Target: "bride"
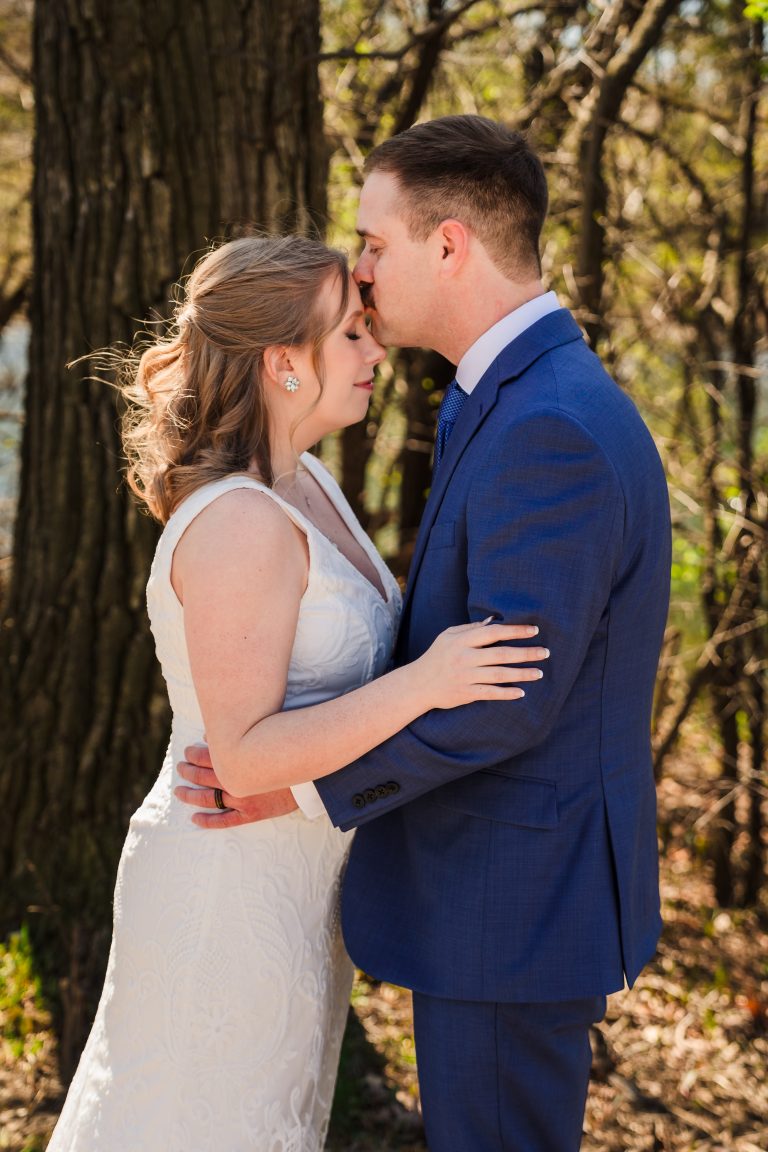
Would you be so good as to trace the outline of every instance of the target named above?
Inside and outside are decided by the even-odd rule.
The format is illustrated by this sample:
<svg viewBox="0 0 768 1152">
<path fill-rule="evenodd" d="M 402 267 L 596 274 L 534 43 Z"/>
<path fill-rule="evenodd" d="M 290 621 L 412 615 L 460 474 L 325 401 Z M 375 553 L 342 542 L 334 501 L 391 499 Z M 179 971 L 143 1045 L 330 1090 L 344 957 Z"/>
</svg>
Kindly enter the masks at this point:
<svg viewBox="0 0 768 1152">
<path fill-rule="evenodd" d="M 160 775 L 130 824 L 116 881 L 112 948 L 97 1016 L 51 1142 L 49 1152 L 317 1152 L 324 1144 L 352 976 L 337 921 L 337 889 L 350 838 L 323 819 L 308 822 L 300 813 L 215 834 L 200 834 L 173 793 L 182 749 L 205 736 L 225 791 L 237 797 L 320 777 L 360 756 L 427 710 L 522 696 L 515 684 L 541 675 L 535 669 L 511 666 L 534 658 L 531 650 L 492 645 L 533 635 L 534 629 L 485 623 L 450 629 L 416 662 L 386 674 L 401 605 L 398 587 L 328 472 L 307 450 L 327 434 L 366 417 L 375 367 L 385 354 L 366 328 L 360 297 L 341 254 L 307 238 L 243 238 L 214 249 L 195 267 L 169 334 L 126 365 L 129 413 L 124 434 L 131 487 L 163 526 L 147 589 L 149 616 L 173 711 L 171 742 Z"/>
</svg>

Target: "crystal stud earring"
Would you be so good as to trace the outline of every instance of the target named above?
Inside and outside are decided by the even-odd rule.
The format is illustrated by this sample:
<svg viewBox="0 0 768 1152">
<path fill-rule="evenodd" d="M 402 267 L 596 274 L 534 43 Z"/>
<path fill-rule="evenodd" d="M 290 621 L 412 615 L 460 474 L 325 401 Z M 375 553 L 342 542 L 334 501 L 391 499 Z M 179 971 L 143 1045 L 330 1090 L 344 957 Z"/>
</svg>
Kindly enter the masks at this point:
<svg viewBox="0 0 768 1152">
<path fill-rule="evenodd" d="M 284 387 L 289 393 L 294 393 L 300 388 L 300 381 L 295 375 L 291 374 L 286 379 L 284 383 Z"/>
</svg>

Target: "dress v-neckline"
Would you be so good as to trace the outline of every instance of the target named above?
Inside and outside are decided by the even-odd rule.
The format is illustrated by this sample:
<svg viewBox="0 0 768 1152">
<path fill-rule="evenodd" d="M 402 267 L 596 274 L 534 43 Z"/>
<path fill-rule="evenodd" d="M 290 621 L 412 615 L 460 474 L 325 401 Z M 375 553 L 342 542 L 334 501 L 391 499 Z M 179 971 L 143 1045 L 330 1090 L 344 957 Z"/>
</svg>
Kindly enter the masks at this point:
<svg viewBox="0 0 768 1152">
<path fill-rule="evenodd" d="M 388 589 L 388 578 L 390 574 L 374 546 L 354 516 L 350 519 L 346 514 L 345 509 L 338 504 L 324 482 L 323 475 L 329 475 L 322 467 L 318 469 L 307 462 L 315 459 L 311 453 L 303 453 L 300 458 L 303 465 L 314 479 L 352 537 L 362 549 L 380 578 L 381 591 L 326 533 L 322 532 L 318 526 L 292 504 L 290 506 L 321 538 L 327 542 L 346 563 L 374 593 L 384 606 L 391 607 L 394 601 L 393 591 Z"/>
</svg>

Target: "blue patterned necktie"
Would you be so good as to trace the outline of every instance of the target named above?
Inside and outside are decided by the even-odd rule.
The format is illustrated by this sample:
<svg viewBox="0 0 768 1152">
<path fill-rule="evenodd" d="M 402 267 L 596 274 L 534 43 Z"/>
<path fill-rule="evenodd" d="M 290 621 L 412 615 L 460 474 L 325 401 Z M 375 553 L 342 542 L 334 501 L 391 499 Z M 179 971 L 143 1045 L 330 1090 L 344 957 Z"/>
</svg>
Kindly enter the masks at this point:
<svg viewBox="0 0 768 1152">
<path fill-rule="evenodd" d="M 433 476 L 436 474 L 455 423 L 468 396 L 454 379 L 446 390 L 439 410 L 434 457 Z"/>
</svg>

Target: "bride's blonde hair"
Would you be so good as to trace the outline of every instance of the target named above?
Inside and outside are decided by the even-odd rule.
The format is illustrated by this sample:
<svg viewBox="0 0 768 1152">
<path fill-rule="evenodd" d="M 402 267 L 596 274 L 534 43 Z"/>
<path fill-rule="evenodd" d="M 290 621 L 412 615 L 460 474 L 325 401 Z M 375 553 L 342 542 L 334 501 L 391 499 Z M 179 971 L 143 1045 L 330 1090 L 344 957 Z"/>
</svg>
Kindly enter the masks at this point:
<svg viewBox="0 0 768 1152">
<path fill-rule="evenodd" d="M 268 345 L 309 346 L 321 380 L 321 344 L 346 313 L 349 296 L 349 274 L 345 255 L 314 240 L 296 236 L 270 238 L 247 237 L 225 243 L 202 258 L 182 288 L 181 298 L 165 337 L 122 359 L 118 383 L 127 402 L 122 431 L 128 465 L 127 482 L 155 518 L 164 524 L 178 504 L 203 483 L 247 469 L 255 462 L 263 482 L 272 485 L 268 415 L 261 378 L 263 352 Z M 322 285 L 333 276 L 341 286 L 341 303 L 334 316 L 323 315 L 317 301 Z"/>
</svg>

